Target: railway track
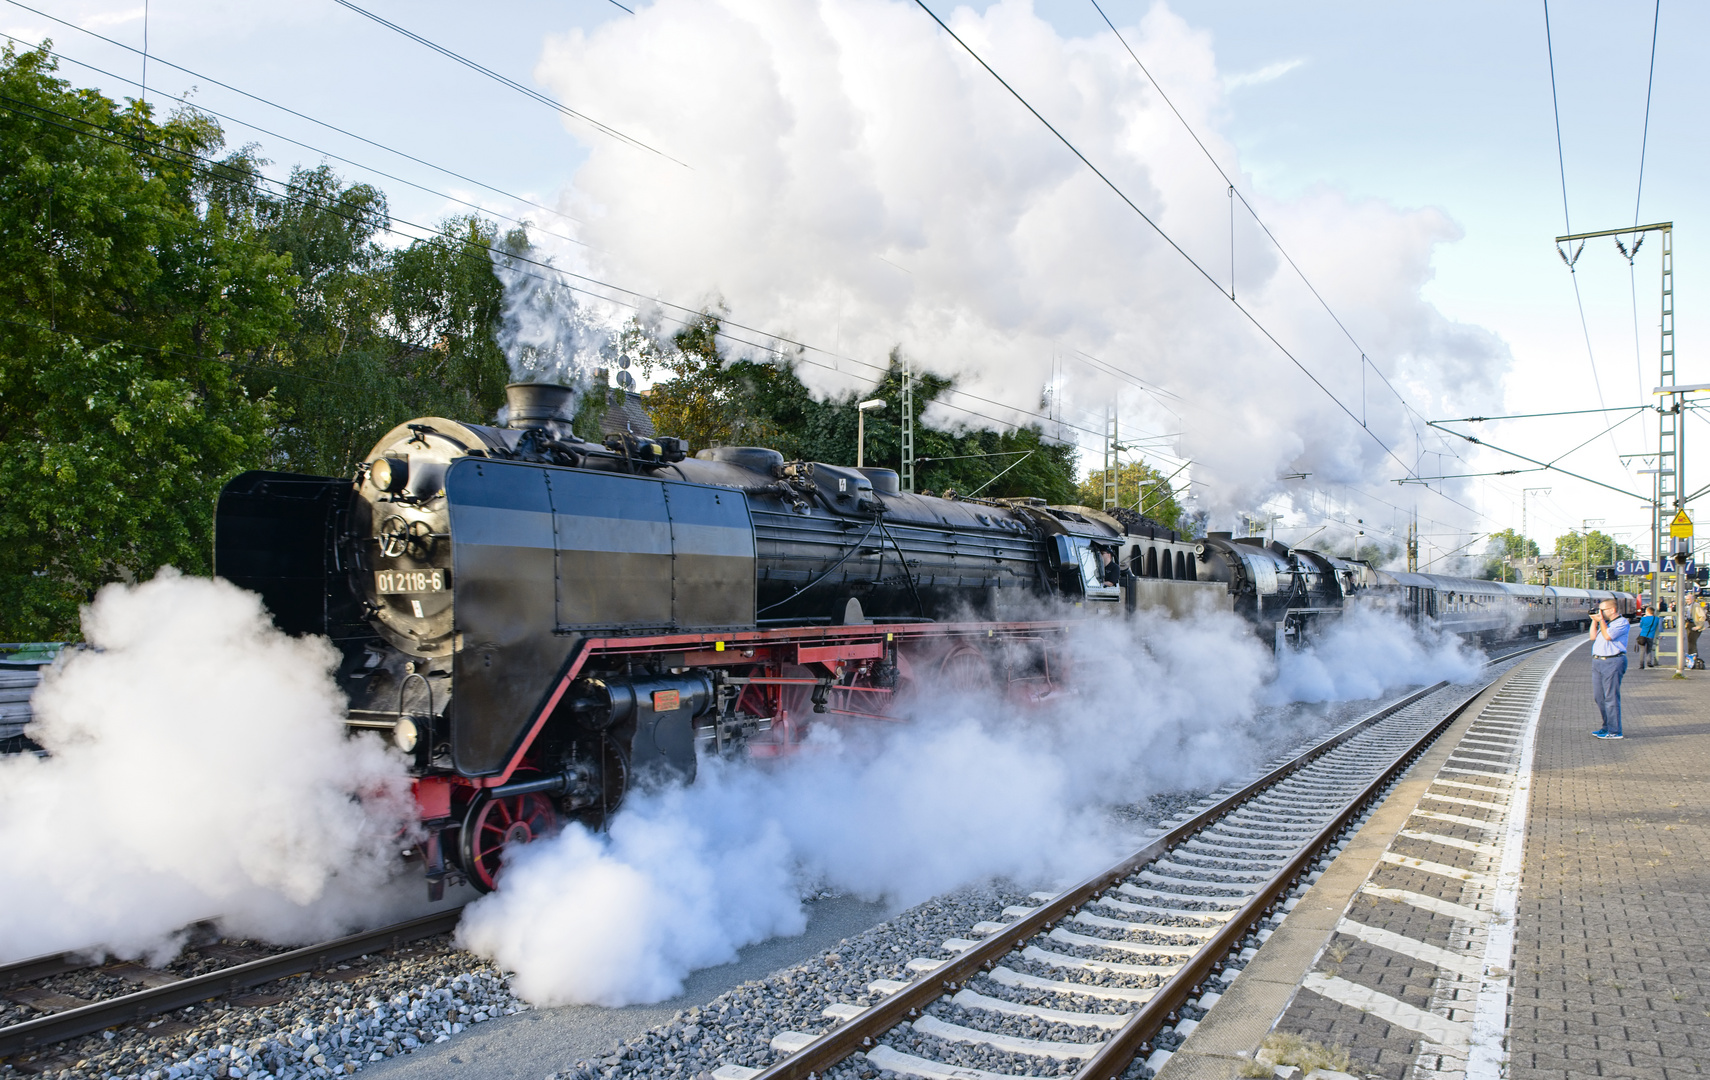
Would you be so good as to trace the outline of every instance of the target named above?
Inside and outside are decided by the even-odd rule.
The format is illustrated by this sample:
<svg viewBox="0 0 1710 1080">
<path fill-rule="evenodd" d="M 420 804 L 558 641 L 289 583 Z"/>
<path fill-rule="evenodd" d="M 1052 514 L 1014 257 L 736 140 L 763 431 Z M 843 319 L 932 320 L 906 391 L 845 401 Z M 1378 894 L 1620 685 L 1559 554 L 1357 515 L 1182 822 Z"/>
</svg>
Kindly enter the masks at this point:
<svg viewBox="0 0 1710 1080">
<path fill-rule="evenodd" d="M 1155 1042 L 1167 1027 L 1183 1028 L 1184 1008 L 1208 1009 L 1220 993 L 1227 964 L 1239 963 L 1269 935 L 1267 923 L 1293 907 L 1292 891 L 1304 891 L 1339 849 L 1339 840 L 1489 685 L 1447 703 L 1432 700 L 1446 682 L 1418 691 L 1355 723 L 1169 829 L 1122 862 L 1058 894 L 1033 894 L 1034 905 L 1005 908 L 1002 920 L 976 924 L 968 937 L 945 940 L 948 959 L 920 957 L 907 962 L 913 981 L 877 980 L 868 989 L 881 999 L 866 1008 L 833 1004 L 823 1014 L 832 1026 L 822 1034 L 783 1031 L 770 1040 L 773 1051 L 788 1055 L 765 1070 L 726 1064 L 713 1073 L 716 1080 L 797 1080 L 834 1075 L 858 1052 L 865 1058 L 855 1077 L 883 1071 L 935 1080 L 1009 1080 L 1015 1076 L 1073 1074 L 1085 1080 L 1114 1080 L 1142 1060 L 1155 1069 L 1169 1054 Z M 1489 660 L 1487 666 L 1508 663 L 1556 643 L 1550 641 Z M 1050 1038 L 1012 1034 L 1004 1028 L 1044 1031 Z"/>
<path fill-rule="evenodd" d="M 861 1011 L 845 1005 L 833 1018 L 839 1025 L 823 1035 L 784 1033 L 773 1044 L 792 1056 L 764 1072 L 767 1079 L 817 1074 L 861 1049 L 876 1067 L 931 1077 L 973 1077 L 965 1067 L 932 1064 L 876 1045 L 885 1032 L 906 1021 L 922 1034 L 951 1043 L 979 1035 L 920 1015 L 934 1001 L 1027 1017 L 1096 1035 L 1059 1051 L 1089 1061 L 1085 1076 L 1118 1075 L 1115 1063 L 1151 1049 L 1150 1040 L 1220 970 L 1231 949 L 1264 936 L 1260 924 L 1362 808 L 1471 701 L 1471 696 L 1434 722 L 1414 718 L 1404 730 L 1381 722 L 1407 713 L 1447 684 L 1437 684 L 1396 701 L 1292 759 L 1165 833 L 1118 866 L 1058 896 L 1036 896 L 1037 906 L 1009 908 L 1005 922 L 975 925 L 979 938 L 950 939 L 951 960 L 916 959 L 916 980 L 873 984 L 886 1000 Z M 37 992 L 33 1007 L 54 1011 L 0 1028 L 0 1059 L 220 998 L 454 930 L 461 910 L 454 909 L 299 949 L 233 962 L 217 970 L 182 978 L 128 964 L 122 974 L 145 988 L 86 1003 Z M 31 984 L 94 967 L 78 953 L 59 953 L 0 966 L 0 995 L 29 1004 Z M 967 985 L 990 978 L 1010 987 L 1105 1004 L 1099 1013 L 1016 1005 Z M 1553 641 L 1493 657 L 1492 666 L 1547 647 Z M 757 1076 L 759 1071 L 727 1065 L 720 1080 Z M 1025 1040 L 1004 1039 L 1025 1055 L 1036 1049 Z M 1099 951 L 1116 951 L 1123 959 L 1088 959 Z M 1019 964 L 1003 959 L 1020 948 Z"/>
<path fill-rule="evenodd" d="M 47 995 L 33 995 L 42 1005 L 71 1005 L 32 1019 L 0 1028 L 0 1059 L 24 1052 L 238 993 L 290 976 L 323 970 L 347 960 L 391 950 L 411 942 L 451 932 L 460 917 L 461 907 L 229 966 L 184 979 L 123 964 L 139 973 L 145 989 L 87 1003 L 55 1002 Z M 40 980 L 93 967 L 75 953 L 59 953 L 0 966 L 0 993 L 29 1002 L 31 995 L 18 995 L 18 990 Z"/>
</svg>

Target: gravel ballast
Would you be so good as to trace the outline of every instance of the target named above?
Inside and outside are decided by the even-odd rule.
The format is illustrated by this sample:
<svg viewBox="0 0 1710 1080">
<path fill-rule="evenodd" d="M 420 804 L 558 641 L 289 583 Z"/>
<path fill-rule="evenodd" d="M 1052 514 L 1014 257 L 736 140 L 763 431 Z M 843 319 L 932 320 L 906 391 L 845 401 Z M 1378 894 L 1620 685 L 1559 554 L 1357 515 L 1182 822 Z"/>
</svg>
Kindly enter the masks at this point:
<svg viewBox="0 0 1710 1080">
<path fill-rule="evenodd" d="M 2 1075 L 36 1074 L 66 1079 L 177 1080 L 204 1076 L 291 1080 L 349 1075 L 374 1062 L 449 1040 L 473 1025 L 530 1008 L 511 991 L 506 973 L 439 938 L 336 971 L 282 981 L 230 1001 L 189 1008 L 156 1020 L 55 1046 L 5 1066 Z M 1003 908 L 1035 906 L 1030 887 L 1000 881 L 967 888 L 917 905 L 803 963 L 741 985 L 587 1061 L 566 1061 L 553 1078 L 698 1077 L 726 1063 L 762 1068 L 781 1057 L 769 1045 L 779 1031 L 822 1033 L 833 1025 L 822 1013 L 833 1002 L 865 1007 L 878 999 L 867 987 L 874 980 L 911 981 L 907 963 L 913 957 L 948 958 L 941 944 L 949 937 L 979 937 L 971 928 L 982 921 L 1004 921 Z M 902 1026 L 882 1040 L 900 1051 L 992 1072 L 1071 1075 L 1081 1063 L 1014 1054 L 986 1045 L 946 1041 Z M 1074 1043 L 1102 1038 L 1094 1029 L 937 1002 L 927 1012 L 947 1022 L 1016 1037 Z M 1370 701 L 1295 708 L 1275 724 L 1269 767 L 1373 707 Z M 1174 791 L 1110 809 L 1110 816 L 1136 835 L 1169 827 L 1227 794 L 1223 792 Z M 991 998 L 1072 1012 L 1121 1013 L 1133 1007 L 1120 1002 L 1007 986 L 982 976 L 968 987 Z M 1013 971 L 1059 981 L 1153 988 L 1163 980 L 1155 976 L 1098 974 L 1032 962 L 1014 954 L 1003 962 Z M 1146 962 L 1135 954 L 1040 938 L 1034 943 L 1055 953 L 1128 963 Z M 1127 942 L 1184 943 L 1192 939 L 1066 924 L 1076 935 Z M 882 1073 L 859 1054 L 826 1075 L 873 1080 Z M 1206 910 L 1222 910 L 1229 883 L 1207 880 L 1203 889 Z M 1241 870 L 1237 860 L 1183 852 L 1184 863 Z M 1195 925 L 1193 921 L 1167 917 L 1138 918 L 1112 909 L 1088 908 L 1110 918 Z M 1180 1037 L 1165 1031 L 1155 1043 L 1168 1050 Z M 1201 1015 L 1191 1006 L 1181 1012 L 1185 1020 Z"/>
</svg>

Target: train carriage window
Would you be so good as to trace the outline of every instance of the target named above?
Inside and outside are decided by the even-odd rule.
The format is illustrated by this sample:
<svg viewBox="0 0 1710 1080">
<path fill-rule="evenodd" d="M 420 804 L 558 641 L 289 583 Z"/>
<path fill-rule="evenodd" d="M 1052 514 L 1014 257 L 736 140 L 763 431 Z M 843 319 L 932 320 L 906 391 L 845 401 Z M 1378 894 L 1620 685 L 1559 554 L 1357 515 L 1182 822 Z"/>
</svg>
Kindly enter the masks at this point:
<svg viewBox="0 0 1710 1080">
<path fill-rule="evenodd" d="M 1175 556 L 1176 562 L 1176 578 L 1179 580 L 1187 578 L 1188 561 L 1185 552 L 1178 551 Z"/>
<path fill-rule="evenodd" d="M 1145 576 L 1149 578 L 1156 578 L 1159 576 L 1158 565 L 1158 558 L 1157 547 L 1148 547 L 1146 559 L 1146 565 Z"/>
<path fill-rule="evenodd" d="M 1166 548 L 1162 554 L 1160 572 L 1160 576 L 1165 579 L 1174 579 L 1175 575 L 1172 566 L 1172 556 L 1170 551 Z"/>
</svg>

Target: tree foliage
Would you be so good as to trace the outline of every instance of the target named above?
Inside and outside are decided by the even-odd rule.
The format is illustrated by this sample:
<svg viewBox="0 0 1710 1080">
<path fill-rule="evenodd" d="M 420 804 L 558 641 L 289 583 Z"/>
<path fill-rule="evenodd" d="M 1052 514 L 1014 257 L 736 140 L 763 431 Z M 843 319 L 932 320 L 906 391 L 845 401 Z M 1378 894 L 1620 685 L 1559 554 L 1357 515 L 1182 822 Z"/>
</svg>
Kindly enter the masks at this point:
<svg viewBox="0 0 1710 1080">
<path fill-rule="evenodd" d="M 57 79 L 44 51 L 0 53 L 0 636 L 11 640 L 64 636 L 75 628 L 77 607 L 99 583 L 149 572 L 166 562 L 206 573 L 213 499 L 227 476 L 266 457 L 269 401 L 244 387 L 238 370 L 264 356 L 289 321 L 290 260 L 261 242 L 242 191 L 254 166 L 246 150 L 215 160 L 224 143 L 219 127 L 184 109 L 159 122 L 147 105 L 120 105 Z"/>
<path fill-rule="evenodd" d="M 1617 543 L 1613 538 L 1596 529 L 1584 534 L 1575 529 L 1566 534 L 1556 538 L 1554 554 L 1562 558 L 1564 571 L 1570 570 L 1579 573 L 1589 569 L 1593 571 L 1600 565 L 1609 565 L 1616 561 L 1633 559 L 1637 557 L 1632 546 Z"/>
<path fill-rule="evenodd" d="M 1184 512 L 1165 473 L 1142 462 L 1119 465 L 1117 471 L 1117 501 L 1120 506 L 1138 510 L 1146 516 L 1170 528 L 1185 531 L 1188 523 L 1183 521 Z M 1105 495 L 1106 472 L 1103 468 L 1090 471 L 1086 481 L 1079 485 L 1077 499 L 1080 504 L 1095 508 L 1102 508 Z"/>
<path fill-rule="evenodd" d="M 1484 554 L 1485 561 L 1480 576 L 1486 579 L 1516 581 L 1520 580 L 1519 572 L 1513 567 L 1511 561 L 1539 556 L 1541 552 L 1536 542 L 1509 528 L 1491 534 L 1488 539 Z"/>
<path fill-rule="evenodd" d="M 76 634 L 78 609 L 105 582 L 146 577 L 167 563 L 194 574 L 210 571 L 213 511 L 221 486 L 240 470 L 257 467 L 346 476 L 388 428 L 422 414 L 486 421 L 500 408 L 510 368 L 497 343 L 506 303 L 493 254 L 526 252 L 527 239 L 474 215 L 448 219 L 434 236 L 401 245 L 382 241 L 391 223 L 383 191 L 344 180 L 323 163 L 272 181 L 254 145 L 228 150 L 218 123 L 185 105 L 161 120 L 146 103 L 119 103 L 61 80 L 46 48 L 0 54 L 0 640 L 60 639 Z M 792 458 L 853 463 L 859 399 L 883 397 L 888 408 L 866 419 L 868 464 L 896 467 L 901 446 L 901 361 L 864 393 L 816 400 L 790 363 L 762 363 L 722 356 L 715 314 L 662 341 L 633 323 L 616 346 L 662 376 L 646 402 L 659 431 L 687 437 L 696 448 L 723 443 L 772 445 Z M 924 375 L 914 388 L 918 488 L 1076 502 L 1075 451 L 1032 428 L 959 432 L 926 425 L 920 417 L 950 383 Z M 592 436 L 605 398 L 585 394 L 577 429 Z"/>
<path fill-rule="evenodd" d="M 366 185 L 344 183 L 327 167 L 294 170 L 283 188 L 266 184 L 253 146 L 226 153 L 219 125 L 184 106 L 161 122 L 147 104 L 116 102 L 58 79 L 47 51 L 8 50 L 0 63 L 0 640 L 74 635 L 78 606 L 106 581 L 145 576 L 168 562 L 192 573 L 210 570 L 212 516 L 219 489 L 236 471 L 257 467 L 346 475 L 387 428 L 412 415 L 490 418 L 502 402 L 509 369 L 493 340 L 503 299 L 488 253 L 501 240 L 494 224 L 471 216 L 447 221 L 437 236 L 398 249 L 377 243 L 388 222 L 384 194 Z"/>
<path fill-rule="evenodd" d="M 348 475 L 384 432 L 407 416 L 440 415 L 468 420 L 490 418 L 502 402 L 509 369 L 492 336 L 501 314 L 502 293 L 487 252 L 499 240 L 495 226 L 474 217 L 459 217 L 444 223 L 438 236 L 396 250 L 381 246 L 376 239 L 388 223 L 384 194 L 364 184 L 344 184 L 325 165 L 294 171 L 282 197 L 259 200 L 264 241 L 290 259 L 299 283 L 293 291 L 293 326 L 262 366 L 248 373 L 248 384 L 271 395 L 277 419 L 269 454 L 274 468 L 324 475 Z"/>
<path fill-rule="evenodd" d="M 885 374 L 870 389 L 817 400 L 788 362 L 761 362 L 724 356 L 719 346 L 717 315 L 706 315 L 664 342 L 633 325 L 620 344 L 645 373 L 663 372 L 644 400 L 657 431 L 687 439 L 694 450 L 716 445 L 754 445 L 775 448 L 788 458 L 851 465 L 856 461 L 857 402 L 879 397 L 887 407 L 866 415 L 864 461 L 869 467 L 901 468 L 902 365 L 895 353 Z M 920 416 L 950 386 L 950 381 L 933 375 L 915 375 L 916 489 L 988 497 L 1034 496 L 1055 503 L 1077 502 L 1074 447 L 1047 441 L 1038 429 L 1027 427 L 957 433 L 925 425 Z"/>
</svg>

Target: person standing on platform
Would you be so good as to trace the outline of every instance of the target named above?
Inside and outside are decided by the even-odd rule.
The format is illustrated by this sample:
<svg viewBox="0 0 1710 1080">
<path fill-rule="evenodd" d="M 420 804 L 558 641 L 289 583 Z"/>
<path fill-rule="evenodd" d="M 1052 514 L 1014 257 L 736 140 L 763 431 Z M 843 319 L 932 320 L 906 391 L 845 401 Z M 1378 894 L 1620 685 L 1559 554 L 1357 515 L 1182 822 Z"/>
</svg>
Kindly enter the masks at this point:
<svg viewBox="0 0 1710 1080">
<path fill-rule="evenodd" d="M 1603 726 L 1593 733 L 1596 738 L 1623 739 L 1620 703 L 1620 688 L 1627 666 L 1629 622 L 1619 614 L 1617 603 L 1612 599 L 1604 599 L 1593 614 L 1591 622 L 1593 697 L 1603 717 Z"/>
<path fill-rule="evenodd" d="M 1684 617 L 1690 618 L 1687 627 L 1687 654 L 1686 667 L 1693 668 L 1697 666 L 1697 645 L 1699 637 L 1705 626 L 1706 620 L 1705 606 L 1702 598 L 1694 597 L 1688 601 Z"/>
<path fill-rule="evenodd" d="M 1654 607 L 1646 606 L 1638 627 L 1639 665 L 1641 669 L 1658 666 L 1655 654 L 1656 641 L 1661 628 L 1661 620 Z"/>
</svg>

